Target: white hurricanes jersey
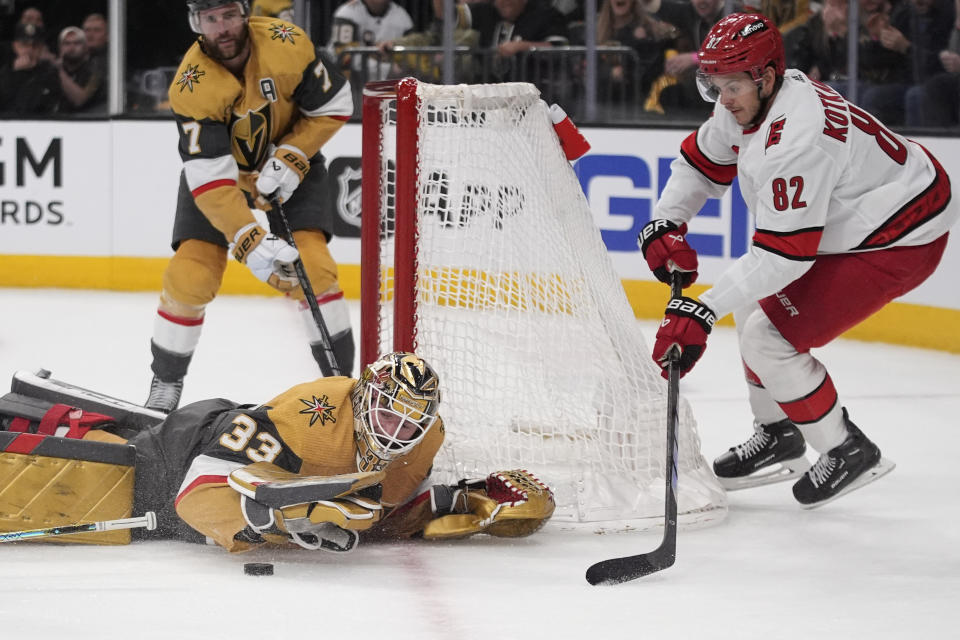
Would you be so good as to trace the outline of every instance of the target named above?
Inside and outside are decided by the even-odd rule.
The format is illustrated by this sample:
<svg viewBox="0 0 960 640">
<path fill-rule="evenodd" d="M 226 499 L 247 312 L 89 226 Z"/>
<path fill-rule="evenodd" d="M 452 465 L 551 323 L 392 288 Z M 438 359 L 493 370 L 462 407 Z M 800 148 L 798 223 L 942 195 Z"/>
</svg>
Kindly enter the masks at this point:
<svg viewBox="0 0 960 640">
<path fill-rule="evenodd" d="M 848 102 L 832 89 L 790 69 L 762 124 L 745 131 L 719 102 L 712 117 L 682 143 L 681 156 L 671 164 L 672 174 L 653 215 L 679 223 L 689 221 L 709 197 L 719 197 L 738 176 L 741 192 L 754 217 L 756 229 L 749 252 L 737 260 L 700 299 L 721 317 L 742 306 L 775 293 L 804 274 L 820 254 L 839 254 L 929 243 L 943 235 L 960 217 L 960 206 L 951 199 L 950 180 L 936 159 L 918 144 L 893 133 L 867 112 Z"/>
</svg>

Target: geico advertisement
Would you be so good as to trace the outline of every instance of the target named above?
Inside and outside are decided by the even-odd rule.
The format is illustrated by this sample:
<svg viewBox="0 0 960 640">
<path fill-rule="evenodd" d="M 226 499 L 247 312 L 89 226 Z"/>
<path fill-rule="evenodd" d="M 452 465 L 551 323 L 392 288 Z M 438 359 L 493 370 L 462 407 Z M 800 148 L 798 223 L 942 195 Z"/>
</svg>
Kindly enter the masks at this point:
<svg viewBox="0 0 960 640">
<path fill-rule="evenodd" d="M 172 121 L 122 121 L 108 122 L 0 122 L 0 252 L 7 254 L 169 256 L 180 164 L 176 124 Z M 638 231 L 646 224 L 670 174 L 670 164 L 677 156 L 687 130 L 617 129 L 585 128 L 584 133 L 592 145 L 591 152 L 572 165 L 618 274 L 627 279 L 653 280 L 635 242 Z M 359 264 L 361 125 L 348 123 L 323 149 L 330 170 L 325 204 L 337 212 L 331 251 L 340 264 Z M 747 251 L 753 231 L 752 221 L 736 182 L 723 198 L 709 200 L 689 226 L 689 239 L 701 257 L 701 283 L 711 283 L 736 258 Z M 903 301 L 960 309 L 960 292 L 948 278 L 960 270 L 960 249 L 955 241 L 949 245 L 938 272 L 916 290 L 904 296 Z M 917 140 L 935 154 L 951 176 L 960 176 L 960 152 L 953 138 L 923 138 Z"/>
</svg>

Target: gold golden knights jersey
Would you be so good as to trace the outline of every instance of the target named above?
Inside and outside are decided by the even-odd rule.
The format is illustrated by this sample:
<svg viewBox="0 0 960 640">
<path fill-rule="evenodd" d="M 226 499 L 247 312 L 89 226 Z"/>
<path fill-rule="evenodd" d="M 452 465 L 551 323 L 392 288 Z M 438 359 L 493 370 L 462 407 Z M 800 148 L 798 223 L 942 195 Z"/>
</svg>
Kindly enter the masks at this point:
<svg viewBox="0 0 960 640">
<path fill-rule="evenodd" d="M 357 472 L 357 449 L 354 438 L 354 412 L 351 401 L 351 391 L 357 380 L 344 377 L 328 377 L 295 386 L 263 405 L 238 407 L 220 413 L 200 427 L 205 432 L 198 440 L 194 456 L 185 473 L 175 500 L 177 515 L 194 529 L 230 551 L 241 551 L 252 547 L 248 541 L 234 539 L 247 526 L 241 510 L 240 494 L 228 486 L 227 478 L 232 471 L 255 462 L 268 462 L 290 472 L 302 475 L 335 475 Z M 386 512 L 414 496 L 415 491 L 427 477 L 444 438 L 443 423 L 439 418 L 420 442 L 408 453 L 387 465 L 383 482 L 382 504 Z"/>
<path fill-rule="evenodd" d="M 169 100 L 178 125 L 180 137 L 179 148 L 187 184 L 200 210 L 229 240 L 242 225 L 253 221 L 243 191 L 256 195 L 254 188 L 255 174 L 269 155 L 269 145 L 288 145 L 300 151 L 307 158 L 312 158 L 353 113 L 353 103 L 349 85 L 329 56 L 317 50 L 301 29 L 292 24 L 270 17 L 250 17 L 249 22 L 250 54 L 240 78 L 203 52 L 201 37 L 187 52 L 169 89 Z"/>
</svg>

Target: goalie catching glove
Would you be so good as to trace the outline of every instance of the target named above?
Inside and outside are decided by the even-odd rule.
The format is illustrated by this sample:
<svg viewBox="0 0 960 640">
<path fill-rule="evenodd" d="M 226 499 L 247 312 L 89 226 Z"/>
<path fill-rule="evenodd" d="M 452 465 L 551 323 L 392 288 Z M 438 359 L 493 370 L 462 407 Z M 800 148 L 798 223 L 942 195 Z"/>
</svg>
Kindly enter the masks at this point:
<svg viewBox="0 0 960 640">
<path fill-rule="evenodd" d="M 429 490 L 432 513 L 436 516 L 425 525 L 422 532 L 425 539 L 444 539 L 463 538 L 480 532 L 499 537 L 520 537 L 529 535 L 540 529 L 553 514 L 555 507 L 552 491 L 526 470 L 512 470 L 490 474 L 485 480 L 473 481 L 462 480 L 455 486 L 436 485 Z"/>
<path fill-rule="evenodd" d="M 256 190 L 268 201 L 275 195 L 281 203 L 288 201 L 309 170 L 310 166 L 309 161 L 302 151 L 290 145 L 282 145 L 275 149 L 262 168 L 256 181 Z"/>
<path fill-rule="evenodd" d="M 230 250 L 236 260 L 246 265 L 257 278 L 282 292 L 290 291 L 299 285 L 294 263 L 299 257 L 297 250 L 275 235 L 266 232 L 260 224 L 251 222 L 237 231 L 230 246 Z"/>
</svg>

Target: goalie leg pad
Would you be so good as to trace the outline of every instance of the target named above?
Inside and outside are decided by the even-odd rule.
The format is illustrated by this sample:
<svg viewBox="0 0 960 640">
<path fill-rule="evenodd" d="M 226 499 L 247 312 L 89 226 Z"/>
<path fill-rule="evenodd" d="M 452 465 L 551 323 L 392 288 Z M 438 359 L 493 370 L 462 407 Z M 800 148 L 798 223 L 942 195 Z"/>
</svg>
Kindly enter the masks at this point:
<svg viewBox="0 0 960 640">
<path fill-rule="evenodd" d="M 135 451 L 132 446 L 63 438 L 26 433 L 0 432 L 0 531 L 9 532 L 131 517 L 133 504 Z M 42 538 L 36 540 L 94 544 L 128 544 L 131 538 L 131 530 L 74 534 L 64 539 Z"/>
</svg>

